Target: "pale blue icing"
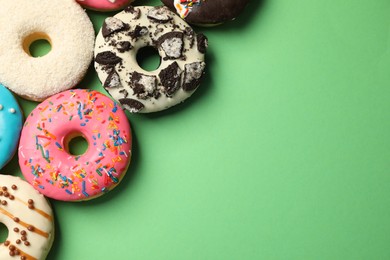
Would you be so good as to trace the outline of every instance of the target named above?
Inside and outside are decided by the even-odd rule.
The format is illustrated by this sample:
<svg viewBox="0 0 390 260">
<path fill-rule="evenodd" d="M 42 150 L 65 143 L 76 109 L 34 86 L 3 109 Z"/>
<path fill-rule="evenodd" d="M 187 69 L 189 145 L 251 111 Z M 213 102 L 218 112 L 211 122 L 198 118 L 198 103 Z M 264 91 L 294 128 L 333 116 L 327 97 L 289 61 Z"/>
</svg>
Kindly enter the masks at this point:
<svg viewBox="0 0 390 260">
<path fill-rule="evenodd" d="M 23 115 L 21 110 L 16 100 L 12 94 L 7 88 L 0 84 L 0 169 L 12 158 L 16 150 L 19 140 L 23 122 Z"/>
</svg>

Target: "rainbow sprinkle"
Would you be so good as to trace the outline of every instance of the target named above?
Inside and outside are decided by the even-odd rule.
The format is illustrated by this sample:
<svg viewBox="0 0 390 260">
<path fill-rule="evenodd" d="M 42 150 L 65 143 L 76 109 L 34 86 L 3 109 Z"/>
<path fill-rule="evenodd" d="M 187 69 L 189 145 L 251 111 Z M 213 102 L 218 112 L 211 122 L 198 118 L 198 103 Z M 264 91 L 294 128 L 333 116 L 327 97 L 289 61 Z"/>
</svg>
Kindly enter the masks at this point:
<svg viewBox="0 0 390 260">
<path fill-rule="evenodd" d="M 130 129 L 126 130 L 120 127 L 125 116 L 123 111 L 117 104 L 98 92 L 89 90 L 70 90 L 54 96 L 41 104 L 29 117 L 34 135 L 33 149 L 26 147 L 22 152 L 25 166 L 33 177 L 32 185 L 44 190 L 49 185 L 63 190 L 64 193 L 76 199 L 86 198 L 110 190 L 112 186 L 118 183 L 129 161 L 127 153 L 131 154 L 129 141 L 131 137 Z M 94 133 L 90 137 L 94 142 L 90 144 L 86 153 L 88 157 L 83 155 L 73 156 L 67 150 L 67 146 L 62 143 L 66 136 L 56 136 L 56 133 L 67 133 L 61 129 L 73 129 L 77 125 L 83 135 L 85 127 L 85 133 Z M 58 122 L 65 122 L 59 131 Z M 59 98 L 63 98 L 64 102 L 59 103 Z M 35 119 L 36 125 L 32 126 Z M 64 158 L 62 161 L 59 157 Z"/>
<path fill-rule="evenodd" d="M 188 16 L 188 15 L 193 7 L 196 5 L 201 5 L 202 1 L 205 1 L 203 0 L 175 0 L 174 3 L 176 9 L 179 14 L 183 19 Z"/>
</svg>

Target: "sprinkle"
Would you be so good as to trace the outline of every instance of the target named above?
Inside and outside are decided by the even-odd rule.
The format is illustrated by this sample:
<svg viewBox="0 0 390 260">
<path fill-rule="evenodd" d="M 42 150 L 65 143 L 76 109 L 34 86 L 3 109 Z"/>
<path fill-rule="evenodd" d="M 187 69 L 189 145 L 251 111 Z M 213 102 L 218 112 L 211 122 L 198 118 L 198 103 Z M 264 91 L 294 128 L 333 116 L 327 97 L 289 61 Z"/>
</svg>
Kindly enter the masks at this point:
<svg viewBox="0 0 390 260">
<path fill-rule="evenodd" d="M 175 6 L 178 12 L 183 19 L 187 16 L 193 7 L 195 5 L 199 5 L 201 4 L 201 0 L 175 0 Z"/>
<path fill-rule="evenodd" d="M 43 138 L 47 140 L 50 140 L 50 138 L 46 136 L 40 135 L 35 136 L 38 138 Z"/>
<path fill-rule="evenodd" d="M 102 156 L 100 157 L 96 160 L 95 161 L 96 164 L 100 163 L 100 161 L 106 157 Z"/>
<path fill-rule="evenodd" d="M 55 143 L 59 150 L 62 150 L 63 149 L 61 145 L 57 142 Z"/>
<path fill-rule="evenodd" d="M 49 163 L 50 163 L 50 160 L 48 155 L 48 151 L 46 149 L 46 156 L 44 150 L 42 146 L 42 145 L 39 144 L 39 146 L 41 153 L 42 157 Z"/>
<path fill-rule="evenodd" d="M 82 118 L 82 115 L 81 110 L 82 106 L 80 102 L 78 102 L 78 115 L 81 121 Z"/>
<path fill-rule="evenodd" d="M 86 183 L 84 180 L 82 183 L 82 193 L 87 197 L 89 197 L 89 195 L 86 191 Z"/>
<path fill-rule="evenodd" d="M 102 174 L 100 170 L 98 169 L 96 169 L 96 173 L 97 172 L 99 176 L 102 176 Z"/>
<path fill-rule="evenodd" d="M 112 175 L 112 171 L 116 171 L 114 170 L 116 169 L 112 168 L 108 171 L 107 170 L 103 168 L 106 173 L 111 179 L 114 183 L 118 183 L 119 181 L 116 177 Z"/>
<path fill-rule="evenodd" d="M 58 95 L 56 99 L 58 100 L 59 99 L 65 96 L 63 94 L 59 94 L 61 95 Z"/>
</svg>

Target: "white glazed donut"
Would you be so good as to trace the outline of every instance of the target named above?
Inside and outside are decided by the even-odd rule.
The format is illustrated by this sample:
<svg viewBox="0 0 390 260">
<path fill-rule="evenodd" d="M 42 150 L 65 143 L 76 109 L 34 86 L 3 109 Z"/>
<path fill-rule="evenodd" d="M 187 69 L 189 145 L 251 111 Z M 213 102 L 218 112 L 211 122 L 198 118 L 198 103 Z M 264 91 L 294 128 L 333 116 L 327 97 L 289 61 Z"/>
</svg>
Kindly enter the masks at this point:
<svg viewBox="0 0 390 260">
<path fill-rule="evenodd" d="M 204 55 L 207 47 L 207 38 L 202 34 L 196 34 L 191 27 L 178 16 L 165 7 L 150 7 L 146 6 L 136 7 L 130 6 L 115 16 L 106 19 L 97 37 L 95 47 L 95 67 L 104 87 L 112 97 L 121 103 L 123 107 L 131 112 L 149 113 L 166 109 L 183 101 L 194 93 L 199 85 L 205 69 Z M 157 50 L 161 58 L 160 67 L 154 71 L 144 71 L 137 62 L 137 53 L 141 48 L 151 46 Z"/>
<path fill-rule="evenodd" d="M 45 197 L 37 191 L 25 181 L 18 177 L 0 174 L 0 222 L 4 224 L 8 229 L 8 237 L 5 242 L 0 245 L 0 259 L 23 259 L 27 260 L 38 259 L 45 259 L 51 247 L 54 237 L 54 229 L 53 214 L 50 206 Z"/>
<path fill-rule="evenodd" d="M 30 100 L 41 101 L 54 94 L 74 87 L 84 76 L 93 57 L 93 50 L 95 34 L 91 21 L 82 8 L 73 0 L 14 0 L 10 1 L 2 1 L 0 11 L 0 83 L 6 85 L 10 90 L 19 95 Z M 34 58 L 30 55 L 29 50 L 30 44 L 39 39 L 46 39 L 51 45 L 51 50 L 46 56 Z"/>
</svg>

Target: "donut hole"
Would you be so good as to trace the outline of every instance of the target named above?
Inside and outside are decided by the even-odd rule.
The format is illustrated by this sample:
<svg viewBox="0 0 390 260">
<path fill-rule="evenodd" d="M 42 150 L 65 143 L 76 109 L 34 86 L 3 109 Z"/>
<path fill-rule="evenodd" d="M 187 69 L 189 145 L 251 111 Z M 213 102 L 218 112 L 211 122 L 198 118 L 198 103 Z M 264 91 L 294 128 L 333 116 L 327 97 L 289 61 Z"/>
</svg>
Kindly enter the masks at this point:
<svg viewBox="0 0 390 260">
<path fill-rule="evenodd" d="M 85 138 L 81 133 L 75 133 L 77 134 L 72 134 L 68 136 L 65 140 L 65 149 L 68 154 L 75 156 L 79 156 L 85 154 L 88 149 L 89 145 L 87 140 Z"/>
<path fill-rule="evenodd" d="M 156 48 L 155 48 L 151 46 L 146 46 L 139 49 L 136 57 L 138 65 L 143 69 L 147 71 L 153 71 L 158 69 L 161 63 L 161 58 Z"/>
<path fill-rule="evenodd" d="M 23 48 L 26 53 L 30 56 L 35 58 L 44 56 L 48 54 L 51 50 L 52 46 L 50 38 L 47 34 L 40 32 L 36 32 L 32 34 L 31 34 L 24 39 L 23 44 Z"/>
<path fill-rule="evenodd" d="M 4 243 L 7 240 L 9 232 L 8 228 L 2 223 L 0 223 L 0 243 Z"/>
</svg>

